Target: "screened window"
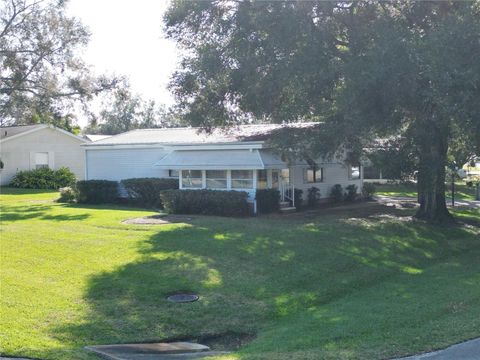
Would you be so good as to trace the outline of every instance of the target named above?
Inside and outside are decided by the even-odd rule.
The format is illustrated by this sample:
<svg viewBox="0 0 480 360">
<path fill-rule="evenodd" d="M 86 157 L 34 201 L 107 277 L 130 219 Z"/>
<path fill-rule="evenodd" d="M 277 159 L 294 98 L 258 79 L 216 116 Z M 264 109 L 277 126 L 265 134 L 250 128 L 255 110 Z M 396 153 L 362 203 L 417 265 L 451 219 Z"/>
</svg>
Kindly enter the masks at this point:
<svg viewBox="0 0 480 360">
<path fill-rule="evenodd" d="M 185 188 L 202 188 L 202 171 L 200 170 L 182 170 L 182 187 Z"/>
<path fill-rule="evenodd" d="M 227 188 L 227 171 L 225 170 L 207 170 L 206 173 L 206 186 L 207 188 L 218 189 L 222 189 Z"/>
<path fill-rule="evenodd" d="M 304 178 L 304 182 L 307 183 L 314 183 L 323 182 L 323 168 L 318 168 L 315 167 L 311 168 L 305 169 Z"/>
<path fill-rule="evenodd" d="M 267 187 L 267 170 L 258 170 L 257 175 L 257 188 L 260 189 L 266 189 Z"/>
<path fill-rule="evenodd" d="M 356 180 L 360 179 L 360 166 L 351 166 L 350 168 L 350 172 L 349 177 L 351 180 Z"/>
<path fill-rule="evenodd" d="M 253 188 L 253 171 L 251 170 L 232 170 L 231 173 L 231 185 L 232 189 L 249 189 Z"/>
<path fill-rule="evenodd" d="M 49 160 L 48 152 L 40 152 L 35 154 L 35 165 L 36 169 L 43 168 L 48 168 L 48 164 Z"/>
<path fill-rule="evenodd" d="M 169 177 L 176 178 L 180 177 L 179 176 L 179 171 L 177 170 L 169 170 Z"/>
</svg>

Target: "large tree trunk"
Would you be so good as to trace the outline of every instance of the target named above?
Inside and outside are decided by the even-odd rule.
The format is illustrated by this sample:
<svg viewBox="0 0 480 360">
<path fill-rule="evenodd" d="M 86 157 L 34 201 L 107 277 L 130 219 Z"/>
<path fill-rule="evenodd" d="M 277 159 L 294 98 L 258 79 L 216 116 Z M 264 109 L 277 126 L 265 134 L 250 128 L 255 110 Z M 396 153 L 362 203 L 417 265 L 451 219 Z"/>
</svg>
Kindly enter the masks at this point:
<svg viewBox="0 0 480 360">
<path fill-rule="evenodd" d="M 416 217 L 434 223 L 452 223 L 454 220 L 446 205 L 445 188 L 447 154 L 448 146 L 446 137 L 441 136 L 439 132 L 432 131 L 420 146 L 420 158 L 417 187 L 418 189 L 418 200 L 420 207 L 416 214 Z"/>
</svg>

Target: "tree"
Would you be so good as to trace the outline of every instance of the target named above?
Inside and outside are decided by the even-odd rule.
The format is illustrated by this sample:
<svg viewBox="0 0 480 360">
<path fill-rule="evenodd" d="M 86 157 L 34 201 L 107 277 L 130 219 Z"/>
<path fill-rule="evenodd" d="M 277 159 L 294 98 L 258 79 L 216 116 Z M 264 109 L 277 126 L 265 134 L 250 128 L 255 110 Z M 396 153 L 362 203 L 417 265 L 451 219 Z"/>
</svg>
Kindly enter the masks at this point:
<svg viewBox="0 0 480 360">
<path fill-rule="evenodd" d="M 295 142 L 283 138 L 284 149 L 295 148 L 298 154 L 327 155 L 339 150 L 346 151 L 357 159 L 362 148 L 375 138 L 408 134 L 418 156 L 418 191 L 420 206 L 417 217 L 434 222 L 452 221 L 445 202 L 445 170 L 450 141 L 454 138 L 453 128 L 460 129 L 464 139 L 469 139 L 480 149 L 480 60 L 480 5 L 479 1 L 451 2 L 396 1 L 391 2 L 352 1 L 308 2 L 279 2 L 219 1 L 210 2 L 173 1 L 165 17 L 166 33 L 186 50 L 180 69 L 174 75 L 171 87 L 178 100 L 179 110 L 190 123 L 205 127 L 226 126 L 253 118 L 277 122 L 306 120 L 323 122 L 314 130 L 304 131 L 303 138 L 295 136 Z"/>
<path fill-rule="evenodd" d="M 113 135 L 136 129 L 167 127 L 177 126 L 177 122 L 175 116 L 167 111 L 164 106 L 157 105 L 154 100 L 145 100 L 138 94 L 133 93 L 127 80 L 122 80 L 113 91 L 105 94 L 98 115 L 90 114 L 89 126 L 84 131 L 84 133 Z"/>
<path fill-rule="evenodd" d="M 24 124 L 33 123 L 39 119 L 43 122 L 50 122 L 62 126 L 71 116 L 71 107 L 74 102 L 86 102 L 96 94 L 115 85 L 117 79 L 110 79 L 104 76 L 96 77 L 91 74 L 86 64 L 77 56 L 78 50 L 88 42 L 89 32 L 76 18 L 65 16 L 65 0 L 1 0 L 0 10 L 0 125 Z M 71 127 L 71 123 L 66 126 Z"/>
</svg>

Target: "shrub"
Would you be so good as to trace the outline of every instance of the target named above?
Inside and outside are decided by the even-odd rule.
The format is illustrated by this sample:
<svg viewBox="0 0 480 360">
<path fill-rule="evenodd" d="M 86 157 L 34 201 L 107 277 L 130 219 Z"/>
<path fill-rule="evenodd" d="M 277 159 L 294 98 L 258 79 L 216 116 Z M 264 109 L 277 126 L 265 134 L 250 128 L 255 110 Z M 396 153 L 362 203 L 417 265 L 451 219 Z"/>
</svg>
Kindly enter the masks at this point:
<svg viewBox="0 0 480 360">
<path fill-rule="evenodd" d="M 295 207 L 299 210 L 302 208 L 303 204 L 303 190 L 299 189 L 294 189 L 295 202 Z M 286 194 L 290 199 L 291 197 L 291 191 L 289 188 L 286 193 Z"/>
<path fill-rule="evenodd" d="M 356 200 L 357 194 L 357 186 L 353 184 L 349 185 L 344 189 L 346 189 L 345 196 L 345 201 L 352 202 Z"/>
<path fill-rule="evenodd" d="M 57 189 L 74 185 L 76 180 L 74 174 L 67 168 L 63 167 L 57 170 L 53 170 L 48 168 L 42 168 L 31 170 L 18 172 L 11 181 L 10 186 L 20 188 L 49 189 Z"/>
<path fill-rule="evenodd" d="M 314 207 L 318 205 L 320 200 L 320 190 L 316 187 L 312 187 L 308 189 L 307 198 L 307 203 L 309 207 Z"/>
<path fill-rule="evenodd" d="M 160 197 L 165 209 L 170 213 L 177 214 L 196 214 L 226 216 L 245 216 L 249 214 L 249 209 L 247 201 L 248 196 L 247 192 L 235 191 L 209 190 L 165 190 L 160 193 Z"/>
<path fill-rule="evenodd" d="M 376 191 L 375 185 L 371 183 L 364 183 L 362 189 L 362 194 L 365 199 L 372 199 L 372 198 Z"/>
<path fill-rule="evenodd" d="M 262 189 L 256 191 L 257 212 L 262 213 L 269 213 L 278 211 L 280 207 L 280 192 L 275 189 Z"/>
<path fill-rule="evenodd" d="M 118 182 L 114 181 L 102 180 L 85 180 L 83 181 L 78 181 L 76 185 L 77 191 L 78 191 L 77 200 L 80 203 L 89 203 L 93 204 L 108 203 L 114 202 L 118 196 Z"/>
<path fill-rule="evenodd" d="M 335 203 L 336 201 L 337 203 L 343 201 L 343 189 L 341 185 L 339 184 L 335 184 L 331 189 L 330 193 L 330 197 L 332 197 Z"/>
<path fill-rule="evenodd" d="M 124 187 L 128 194 L 129 198 L 138 204 L 147 207 L 155 207 L 162 208 L 162 203 L 160 197 L 160 192 L 164 190 L 174 189 L 178 189 L 178 179 L 164 178 L 133 178 L 131 179 L 126 179 L 121 181 L 121 185 Z"/>
<path fill-rule="evenodd" d="M 59 189 L 60 193 L 60 198 L 56 201 L 64 203 L 74 203 L 77 197 L 77 192 L 75 188 L 71 187 L 64 187 Z"/>
</svg>

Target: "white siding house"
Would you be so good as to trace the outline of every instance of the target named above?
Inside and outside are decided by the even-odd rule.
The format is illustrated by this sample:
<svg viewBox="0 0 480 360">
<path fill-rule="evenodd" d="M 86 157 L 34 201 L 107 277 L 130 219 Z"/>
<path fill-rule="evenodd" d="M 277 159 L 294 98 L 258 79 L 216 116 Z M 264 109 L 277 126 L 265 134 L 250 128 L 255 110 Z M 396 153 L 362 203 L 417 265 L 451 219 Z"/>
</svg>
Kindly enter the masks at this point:
<svg viewBox="0 0 480 360">
<path fill-rule="evenodd" d="M 40 167 L 48 167 L 52 169 L 58 169 L 62 167 L 68 167 L 76 176 L 80 180 L 84 179 L 85 175 L 85 149 L 79 145 L 89 142 L 88 140 L 72 134 L 64 130 L 47 125 L 33 125 L 29 126 L 0 127 L 0 158 L 3 164 L 3 169 L 0 170 L 0 185 L 7 185 L 18 171 L 31 170 Z"/>
<path fill-rule="evenodd" d="M 306 198 L 308 189 L 314 186 L 320 189 L 321 198 L 328 198 L 332 185 L 339 184 L 344 187 L 354 183 L 361 190 L 363 182 L 362 167 L 350 165 L 340 160 L 323 161 L 318 159 L 313 166 L 301 159 L 290 163 L 281 160 L 281 156 L 270 149 L 266 140 L 270 131 L 281 128 L 288 130 L 289 126 L 310 126 L 310 123 L 295 125 L 243 125 L 229 132 L 217 130 L 210 134 L 203 133 L 194 128 L 149 129 L 135 130 L 83 145 L 86 150 L 86 179 L 102 179 L 119 181 L 123 179 L 141 177 L 178 177 L 180 189 L 199 189 L 238 190 L 248 192 L 250 201 L 254 202 L 256 190 L 264 188 L 275 188 L 280 190 L 283 200 L 294 189 L 302 189 Z"/>
</svg>

